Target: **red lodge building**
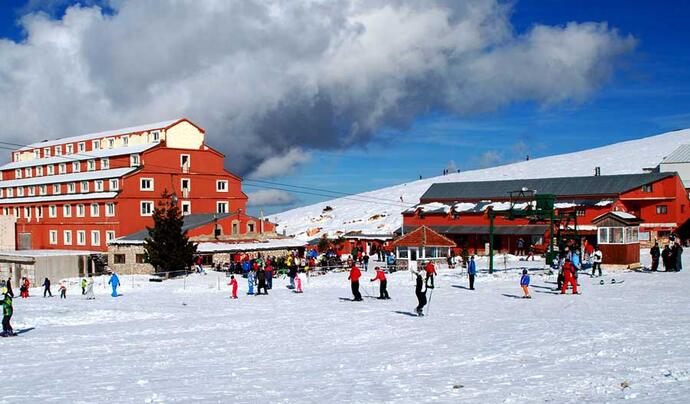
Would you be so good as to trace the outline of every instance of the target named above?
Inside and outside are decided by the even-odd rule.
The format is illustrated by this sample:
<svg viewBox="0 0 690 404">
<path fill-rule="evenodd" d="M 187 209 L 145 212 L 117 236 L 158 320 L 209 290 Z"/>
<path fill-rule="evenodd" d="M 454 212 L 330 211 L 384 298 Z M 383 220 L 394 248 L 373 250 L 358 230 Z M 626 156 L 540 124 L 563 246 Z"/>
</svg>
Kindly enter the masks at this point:
<svg viewBox="0 0 690 404">
<path fill-rule="evenodd" d="M 403 212 L 403 232 L 407 233 L 420 226 L 424 225 L 451 239 L 461 248 L 466 248 L 471 251 L 483 251 L 489 240 L 489 218 L 486 209 L 503 210 L 510 208 L 510 192 L 522 190 L 533 190 L 538 194 L 550 194 L 555 196 L 555 212 L 574 212 L 577 220 L 578 233 L 594 243 L 618 243 L 637 242 L 638 238 L 641 243 L 652 242 L 656 239 L 662 241 L 690 220 L 690 201 L 687 191 L 677 173 L 653 173 L 639 174 L 512 180 L 446 183 L 434 183 L 420 199 L 420 204 Z M 542 248 L 548 243 L 549 223 L 533 223 L 524 218 L 509 219 L 499 215 L 494 220 L 495 249 L 501 251 L 515 252 L 518 239 Z M 639 229 L 617 230 L 598 229 L 592 221 L 609 212 L 623 212 L 630 218 L 639 219 Z"/>
<path fill-rule="evenodd" d="M 181 119 L 35 143 L 11 152 L 11 162 L 0 166 L 0 214 L 16 218 L 16 249 L 40 249 L 106 251 L 111 241 L 141 230 L 153 224 L 151 216 L 164 191 L 174 195 L 183 214 L 218 214 L 228 218 L 224 235 L 240 238 L 275 231 L 274 224 L 246 215 L 247 196 L 241 190 L 241 178 L 224 169 L 224 155 L 205 144 L 205 130 L 188 120 Z"/>
</svg>

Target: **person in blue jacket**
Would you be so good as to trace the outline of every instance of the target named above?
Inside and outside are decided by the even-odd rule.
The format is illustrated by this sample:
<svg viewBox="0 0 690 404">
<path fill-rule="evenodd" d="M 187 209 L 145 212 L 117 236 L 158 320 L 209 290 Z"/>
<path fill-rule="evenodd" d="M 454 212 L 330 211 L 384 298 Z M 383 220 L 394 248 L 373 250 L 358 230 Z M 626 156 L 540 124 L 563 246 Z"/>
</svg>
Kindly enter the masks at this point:
<svg viewBox="0 0 690 404">
<path fill-rule="evenodd" d="M 110 279 L 108 283 L 110 284 L 112 288 L 112 292 L 111 296 L 113 297 L 117 297 L 118 296 L 117 291 L 117 287 L 119 287 L 120 283 L 118 275 L 114 272 L 113 272 Z"/>
<path fill-rule="evenodd" d="M 474 290 L 474 282 L 477 271 L 476 268 L 476 264 L 474 260 L 474 256 L 471 256 L 470 260 L 468 264 L 469 287 L 470 290 Z"/>
<path fill-rule="evenodd" d="M 247 277 L 248 281 L 248 290 L 247 294 L 250 295 L 254 295 L 254 290 L 255 278 L 256 274 L 254 270 L 252 268 L 249 272 Z"/>
<path fill-rule="evenodd" d="M 527 269 L 523 269 L 522 275 L 520 281 L 520 285 L 522 289 L 524 294 L 522 298 L 531 299 L 531 296 L 529 292 L 530 278 L 529 274 Z"/>
</svg>

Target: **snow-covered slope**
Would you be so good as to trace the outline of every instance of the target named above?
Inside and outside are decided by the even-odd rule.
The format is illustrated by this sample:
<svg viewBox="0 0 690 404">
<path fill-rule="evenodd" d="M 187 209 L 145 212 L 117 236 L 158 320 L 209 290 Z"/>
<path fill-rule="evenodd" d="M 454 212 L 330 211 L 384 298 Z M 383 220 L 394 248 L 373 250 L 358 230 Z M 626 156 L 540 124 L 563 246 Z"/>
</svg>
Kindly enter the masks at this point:
<svg viewBox="0 0 690 404">
<path fill-rule="evenodd" d="M 340 198 L 271 215 L 270 219 L 280 225 L 277 230 L 306 240 L 327 233 L 333 237 L 337 232 L 360 231 L 368 233 L 390 233 L 401 225 L 401 211 L 417 203 L 420 197 L 434 182 L 450 182 L 576 176 L 593 175 L 595 167 L 600 166 L 602 175 L 641 173 L 644 168 L 657 166 L 664 157 L 672 152 L 679 144 L 690 143 L 690 129 L 686 129 L 573 153 L 552 156 L 495 167 L 452 174 L 420 180 L 367 192 L 350 197 Z M 332 210 L 324 211 L 325 206 L 330 206 Z"/>
</svg>

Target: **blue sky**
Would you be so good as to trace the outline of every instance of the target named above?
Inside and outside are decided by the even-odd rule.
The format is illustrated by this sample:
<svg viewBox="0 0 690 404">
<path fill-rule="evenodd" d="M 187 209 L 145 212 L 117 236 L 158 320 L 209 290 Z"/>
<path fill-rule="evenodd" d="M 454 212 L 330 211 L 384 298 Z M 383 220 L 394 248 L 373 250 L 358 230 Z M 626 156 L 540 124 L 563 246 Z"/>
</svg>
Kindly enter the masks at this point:
<svg viewBox="0 0 690 404">
<path fill-rule="evenodd" d="M 283 176 L 272 176 L 266 180 L 355 193 L 440 174 L 452 161 L 458 169 L 464 170 L 520 160 L 526 156 L 537 157 L 580 150 L 677 129 L 690 127 L 690 45 L 690 29 L 687 22 L 690 17 L 690 4 L 686 2 L 614 1 L 536 1 L 520 0 L 513 3 L 510 21 L 517 36 L 528 32 L 535 25 L 563 26 L 569 22 L 605 22 L 622 35 L 633 35 L 637 42 L 634 50 L 619 61 L 612 78 L 598 90 L 582 101 L 569 101 L 547 106 L 528 101 L 510 103 L 488 113 L 466 115 L 461 117 L 439 112 L 431 112 L 417 116 L 408 130 L 381 129 L 368 141 L 344 149 L 310 150 L 308 145 L 302 145 L 311 156 L 310 160 Z M 14 0 L 3 2 L 0 11 L 0 36 L 20 43 L 26 38 L 16 21 L 25 13 L 41 10 L 60 20 L 70 1 L 31 2 Z M 303 205 L 327 199 L 319 196 L 294 193 L 296 200 L 291 206 Z M 266 212 L 285 210 L 285 206 L 264 206 Z M 257 190 L 246 183 L 246 192 Z M 139 122 L 123 122 L 123 126 Z"/>
</svg>

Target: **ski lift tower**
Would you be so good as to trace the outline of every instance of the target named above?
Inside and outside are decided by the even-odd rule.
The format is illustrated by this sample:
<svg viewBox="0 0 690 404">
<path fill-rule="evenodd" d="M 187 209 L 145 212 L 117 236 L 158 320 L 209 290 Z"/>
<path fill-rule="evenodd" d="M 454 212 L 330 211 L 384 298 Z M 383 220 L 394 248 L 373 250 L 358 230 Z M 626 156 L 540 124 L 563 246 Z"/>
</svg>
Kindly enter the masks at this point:
<svg viewBox="0 0 690 404">
<path fill-rule="evenodd" d="M 560 240 L 561 234 L 560 229 L 562 224 L 565 223 L 564 229 L 568 229 L 571 220 L 573 220 L 575 234 L 577 234 L 577 222 L 575 212 L 570 212 L 563 214 L 556 214 L 554 205 L 556 197 L 552 194 L 537 194 L 536 190 L 530 190 L 526 188 L 522 188 L 521 190 L 509 192 L 510 200 L 510 206 L 508 210 L 494 211 L 491 206 L 486 210 L 490 220 L 489 231 L 489 273 L 493 273 L 494 269 L 494 219 L 498 216 L 503 217 L 509 220 L 522 219 L 527 219 L 530 224 L 547 222 L 549 225 L 549 245 L 546 257 L 547 262 L 551 261 L 555 253 L 554 233 L 554 229 L 556 229 L 557 236 Z"/>
</svg>

